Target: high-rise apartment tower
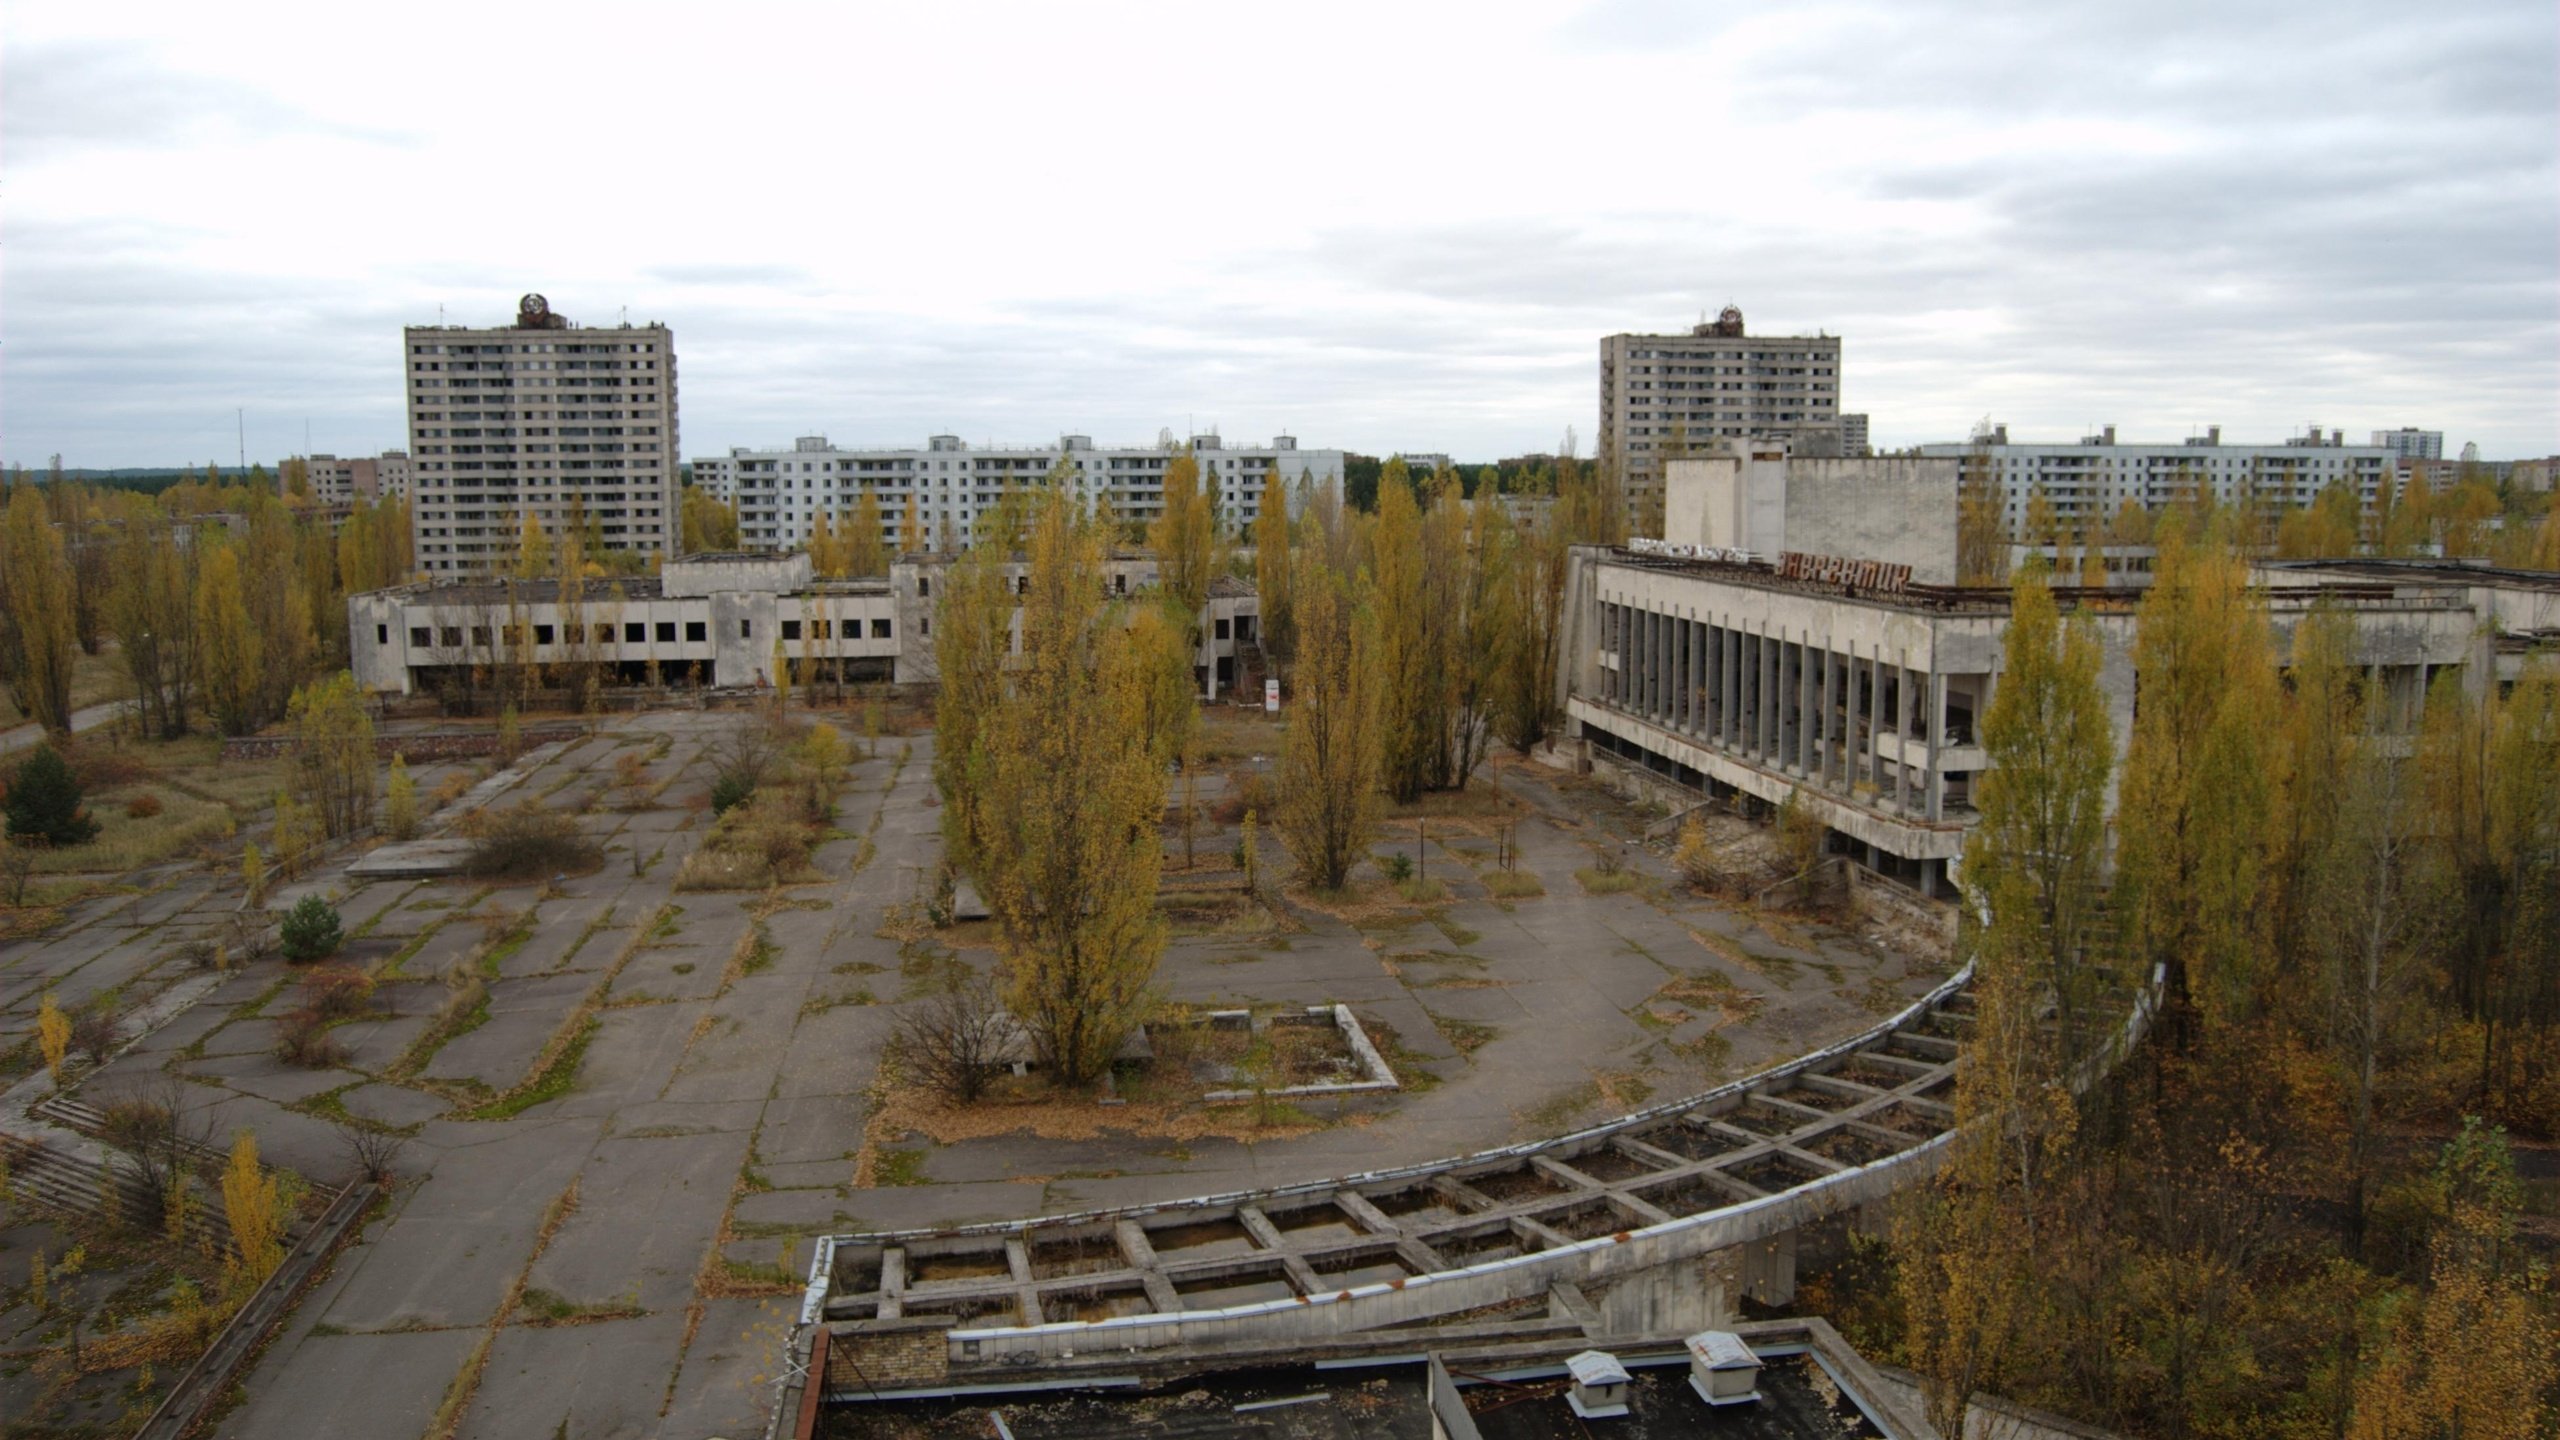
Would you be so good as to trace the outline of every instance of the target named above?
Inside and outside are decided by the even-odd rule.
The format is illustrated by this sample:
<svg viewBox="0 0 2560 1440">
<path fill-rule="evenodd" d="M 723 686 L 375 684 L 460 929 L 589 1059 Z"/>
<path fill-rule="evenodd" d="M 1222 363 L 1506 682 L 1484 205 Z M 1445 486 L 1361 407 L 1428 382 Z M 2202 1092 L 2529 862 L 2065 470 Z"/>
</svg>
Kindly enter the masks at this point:
<svg viewBox="0 0 2560 1440">
<path fill-rule="evenodd" d="M 541 294 L 524 295 L 513 325 L 489 328 L 421 326 L 404 329 L 415 564 L 430 576 L 489 571 L 513 552 L 526 513 L 555 533 L 580 509 L 607 549 L 675 554 L 679 535 L 676 365 L 671 333 L 664 325 L 578 327 L 552 311 Z"/>
<path fill-rule="evenodd" d="M 1703 451 L 1714 439 L 1780 435 L 1804 438 L 1816 449 L 1839 443 L 1840 338 L 1829 336 L 1750 336 L 1739 309 L 1727 306 L 1716 320 L 1698 325 L 1686 334 L 1620 334 L 1602 338 L 1600 361 L 1600 455 L 1620 460 L 1630 501 L 1660 494 L 1663 459 L 1691 449 Z"/>
</svg>

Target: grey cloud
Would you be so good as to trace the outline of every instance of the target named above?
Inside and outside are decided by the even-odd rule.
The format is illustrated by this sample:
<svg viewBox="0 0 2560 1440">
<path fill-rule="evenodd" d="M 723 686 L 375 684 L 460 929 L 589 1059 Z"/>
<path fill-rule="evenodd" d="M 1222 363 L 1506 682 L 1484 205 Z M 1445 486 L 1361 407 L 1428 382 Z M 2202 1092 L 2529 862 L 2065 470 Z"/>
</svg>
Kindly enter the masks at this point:
<svg viewBox="0 0 2560 1440">
<path fill-rule="evenodd" d="M 20 164 L 84 146 L 163 147 L 209 138 L 259 137 L 294 133 L 323 135 L 375 144 L 409 144 L 415 139 L 395 130 L 329 122 L 258 87 L 171 67 L 144 47 L 92 43 L 11 44 L 7 55 L 5 85 L 0 85 L 0 127 L 5 127 L 12 159 Z"/>
<path fill-rule="evenodd" d="M 818 277 L 806 268 L 792 265 L 741 263 L 737 264 L 697 264 L 654 267 L 643 273 L 649 278 L 677 286 L 734 286 L 803 288 L 817 283 Z"/>
</svg>

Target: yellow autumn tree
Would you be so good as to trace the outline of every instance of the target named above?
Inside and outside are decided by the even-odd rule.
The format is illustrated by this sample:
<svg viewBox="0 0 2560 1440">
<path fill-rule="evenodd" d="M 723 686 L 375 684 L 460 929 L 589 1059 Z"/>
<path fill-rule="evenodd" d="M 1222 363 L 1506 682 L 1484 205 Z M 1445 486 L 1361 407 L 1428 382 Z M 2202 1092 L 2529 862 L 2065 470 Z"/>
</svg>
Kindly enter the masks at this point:
<svg viewBox="0 0 2560 1440">
<path fill-rule="evenodd" d="M 227 1259 L 226 1272 L 235 1293 L 244 1295 L 263 1282 L 281 1263 L 286 1210 L 279 1177 L 266 1172 L 260 1165 L 254 1133 L 244 1128 L 236 1136 L 221 1185 L 233 1253 Z"/>
<path fill-rule="evenodd" d="M 55 1084 L 59 1086 L 73 1026 L 49 990 L 42 997 L 38 1019 L 38 1033 L 41 1050 L 49 1073 Z"/>
<path fill-rule="evenodd" d="M 1165 775 L 1151 751 L 1143 717 L 1144 668 L 1104 591 L 1104 539 L 1071 492 L 1051 490 L 1042 497 L 1030 539 L 1029 570 L 1021 604 L 1022 657 L 988 723 L 978 875 L 1005 944 L 1005 1000 L 1061 1083 L 1080 1085 L 1097 1077 L 1142 1017 L 1167 932 L 1153 901 L 1163 857 L 1158 829 L 1165 802 Z"/>
<path fill-rule="evenodd" d="M 858 577 L 882 576 L 888 573 L 888 546 L 883 531 L 883 517 L 875 492 L 865 486 L 845 527 L 846 555 L 846 573 Z"/>
<path fill-rule="evenodd" d="M 1278 781 L 1277 827 L 1309 885 L 1322 890 L 1339 890 L 1366 847 L 1378 815 L 1381 757 L 1377 705 L 1376 627 L 1350 591 L 1352 582 L 1310 550 L 1302 552 L 1293 590 L 1299 609 L 1299 644 L 1292 680 Z"/>
<path fill-rule="evenodd" d="M 2264 598 L 2249 592 L 2245 563 L 2219 520 L 2196 521 L 2173 515 L 2163 518 L 2155 581 L 2141 603 L 2133 652 L 2142 692 L 2126 756 L 2119 806 L 2119 890 L 2138 956 L 2165 969 L 2170 1036 L 2184 1041 L 2196 1006 L 2218 1021 L 2247 1016 L 2259 997 L 2262 924 L 2261 885 L 2278 705 L 2275 669 Z"/>
<path fill-rule="evenodd" d="M 1266 478 L 1253 531 L 1261 648 L 1273 673 L 1285 679 L 1294 653 L 1295 622 L 1291 596 L 1293 575 L 1292 532 L 1286 489 L 1276 466 Z"/>
<path fill-rule="evenodd" d="M 1371 550 L 1375 592 L 1382 782 L 1392 798 L 1408 803 L 1435 783 L 1441 751 L 1442 684 L 1432 626 L 1427 616 L 1428 596 L 1422 515 L 1402 460 L 1389 460 L 1381 477 Z"/>
<path fill-rule="evenodd" d="M 194 610 L 199 694 L 219 729 L 228 734 L 243 734 L 261 721 L 261 689 L 264 673 L 264 640 L 250 619 L 237 552 L 229 543 L 215 543 L 199 564 Z"/>
<path fill-rule="evenodd" d="M 0 602 L 0 655 L 20 708 L 48 731 L 67 734 L 71 723 L 71 684 L 78 648 L 72 578 L 63 543 L 39 489 L 31 484 L 14 487 L 6 512 L 5 563 L 0 563 L 0 580 L 6 591 Z"/>
<path fill-rule="evenodd" d="M 1158 560 L 1160 583 L 1192 615 L 1204 611 L 1209 583 L 1215 572 L 1216 525 L 1210 498 L 1202 489 L 1200 465 L 1188 452 L 1176 455 L 1166 466 L 1161 515 L 1149 526 L 1148 541 Z"/>
</svg>

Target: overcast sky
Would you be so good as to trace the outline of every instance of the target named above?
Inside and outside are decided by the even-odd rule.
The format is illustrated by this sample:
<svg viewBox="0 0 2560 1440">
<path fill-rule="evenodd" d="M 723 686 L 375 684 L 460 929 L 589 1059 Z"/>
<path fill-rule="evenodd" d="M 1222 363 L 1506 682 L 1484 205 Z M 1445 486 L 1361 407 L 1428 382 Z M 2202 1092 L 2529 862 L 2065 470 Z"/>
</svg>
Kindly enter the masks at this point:
<svg viewBox="0 0 2560 1440">
<path fill-rule="evenodd" d="M 675 328 L 686 455 L 822 432 L 841 442 L 1045 441 L 1068 429 L 1123 443 L 1186 426 L 1370 451 L 1441 450 L 1480 460 L 1594 437 L 1599 336 L 1681 328 L 1731 301 L 1756 331 L 1844 335 L 1844 408 L 1871 412 L 1878 445 L 1957 439 L 1988 416 L 2020 438 L 2069 439 L 2109 421 L 2128 439 L 2174 439 L 2216 422 L 2230 439 L 2422 425 L 2495 457 L 2560 452 L 2560 22 L 2553 0 L 2066 3 L 1604 3 L 932 4 L 147 4 L 10 0 L 0 38 L 0 459 L 105 466 L 230 460 L 241 407 L 254 459 L 313 448 L 359 454 L 402 443 L 400 325 L 505 322 L 529 289 L 581 324 L 659 319 Z"/>
</svg>

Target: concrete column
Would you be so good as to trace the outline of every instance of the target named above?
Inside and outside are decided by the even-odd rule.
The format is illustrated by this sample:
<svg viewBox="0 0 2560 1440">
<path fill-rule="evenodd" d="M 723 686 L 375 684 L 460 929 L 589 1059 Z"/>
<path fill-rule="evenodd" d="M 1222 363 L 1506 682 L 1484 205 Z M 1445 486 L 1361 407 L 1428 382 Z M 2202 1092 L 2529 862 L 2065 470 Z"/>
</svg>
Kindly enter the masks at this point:
<svg viewBox="0 0 2560 1440">
<path fill-rule="evenodd" d="M 1927 677 L 1928 695 L 1926 714 L 1929 738 L 1928 743 L 1927 816 L 1933 822 L 1943 819 L 1944 781 L 1939 764 L 1946 709 L 1945 677 L 1934 672 Z"/>
<path fill-rule="evenodd" d="M 1881 741 L 1885 728 L 1886 710 L 1883 661 L 1880 653 L 1869 662 L 1869 720 L 1867 772 L 1869 781 L 1876 789 L 1879 807 L 1885 803 L 1887 792 Z"/>
<path fill-rule="evenodd" d="M 1618 685 L 1623 673 L 1623 647 L 1616 645 L 1615 606 L 1605 601 L 1598 603 L 1597 614 L 1602 649 L 1618 649 L 1620 653 L 1620 669 L 1614 672 L 1603 670 L 1601 675 L 1600 696 L 1605 703 L 1616 704 Z"/>
<path fill-rule="evenodd" d="M 1630 686 L 1627 709 L 1638 715 L 1647 714 L 1650 679 L 1649 653 L 1647 648 L 1649 613 L 1640 609 L 1629 609 L 1629 642 L 1625 651 L 1625 662 L 1629 669 Z"/>
<path fill-rule="evenodd" d="M 1685 730 L 1694 738 L 1703 730 L 1706 688 L 1702 667 L 1706 632 L 1706 621 L 1694 617 L 1689 623 L 1687 634 L 1687 693 L 1689 702 Z"/>
<path fill-rule="evenodd" d="M 1719 628 L 1719 660 L 1721 693 L 1719 698 L 1718 717 L 1719 740 L 1722 748 L 1731 751 L 1737 748 L 1739 709 L 1739 678 L 1737 633 L 1729 623 Z"/>
<path fill-rule="evenodd" d="M 1700 674 L 1700 651 L 1703 623 L 1693 615 L 1684 624 L 1682 633 L 1683 731 L 1693 737 L 1700 727 L 1703 705 L 1703 684 Z"/>
<path fill-rule="evenodd" d="M 1677 712 L 1676 630 L 1678 623 L 1676 616 L 1668 614 L 1657 615 L 1657 651 L 1661 681 L 1657 704 L 1658 721 L 1668 729 L 1673 723 Z"/>
<path fill-rule="evenodd" d="M 1814 703 L 1817 681 L 1815 673 L 1818 652 L 1808 639 L 1797 643 L 1798 680 L 1796 694 L 1798 714 L 1797 745 L 1797 766 L 1799 774 L 1809 780 L 1815 778 L 1816 738 L 1820 717 Z"/>
<path fill-rule="evenodd" d="M 1827 788 L 1832 782 L 1833 774 L 1832 732 L 1833 658 L 1826 645 L 1819 652 L 1821 665 L 1818 686 L 1815 744 L 1817 748 L 1816 781 Z"/>
<path fill-rule="evenodd" d="M 1656 701 L 1656 722 L 1669 727 L 1676 706 L 1676 675 L 1673 664 L 1673 634 L 1677 621 L 1672 615 L 1657 613 L 1656 618 L 1656 654 L 1658 678 Z"/>
<path fill-rule="evenodd" d="M 1794 1303 L 1796 1287 L 1797 1232 L 1791 1229 L 1764 1240 L 1749 1242 L 1739 1247 L 1743 1258 L 1743 1282 L 1746 1295 L 1759 1303 L 1771 1306 L 1784 1306 Z"/>
<path fill-rule="evenodd" d="M 1774 733 L 1776 682 L 1775 674 L 1776 654 L 1775 643 L 1764 620 L 1757 637 L 1754 673 L 1755 691 L 1753 712 L 1754 732 L 1753 754 L 1764 765 L 1775 748 Z"/>
</svg>

